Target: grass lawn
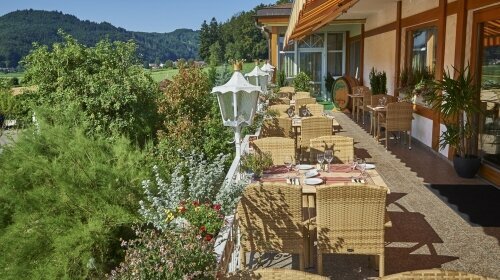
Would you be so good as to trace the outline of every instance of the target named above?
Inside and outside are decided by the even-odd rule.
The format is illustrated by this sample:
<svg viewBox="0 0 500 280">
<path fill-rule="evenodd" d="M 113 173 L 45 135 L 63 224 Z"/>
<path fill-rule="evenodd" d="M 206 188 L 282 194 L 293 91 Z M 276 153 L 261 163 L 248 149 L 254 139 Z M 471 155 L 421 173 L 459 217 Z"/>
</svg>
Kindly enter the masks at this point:
<svg viewBox="0 0 500 280">
<path fill-rule="evenodd" d="M 158 82 L 162 80 L 167 79 L 171 80 L 178 72 L 178 69 L 156 69 L 154 70 L 150 70 L 150 72 L 152 76 L 154 81 Z M 244 63 L 243 68 L 243 73 L 247 73 L 251 71 L 255 67 L 254 63 L 250 62 L 248 63 Z M 209 68 L 208 66 L 204 68 L 204 72 L 208 72 Z M 218 72 L 224 66 L 218 66 L 217 68 Z M 229 69 L 232 73 L 232 66 L 228 66 Z"/>
<path fill-rule="evenodd" d="M 24 72 L 18 72 L 6 73 L 0 72 L 0 78 L 4 78 L 17 77 L 19 80 L 20 83 L 21 81 L 22 80 L 24 76 Z"/>
</svg>

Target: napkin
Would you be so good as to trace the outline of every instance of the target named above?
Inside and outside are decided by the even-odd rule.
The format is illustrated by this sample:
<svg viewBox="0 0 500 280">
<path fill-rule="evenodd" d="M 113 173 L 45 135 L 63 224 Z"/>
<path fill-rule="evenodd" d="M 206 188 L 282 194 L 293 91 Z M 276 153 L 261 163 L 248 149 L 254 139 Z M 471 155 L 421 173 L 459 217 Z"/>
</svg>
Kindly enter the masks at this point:
<svg viewBox="0 0 500 280">
<path fill-rule="evenodd" d="M 332 172 L 343 172 L 347 173 L 352 171 L 352 169 L 350 165 L 340 164 L 331 164 L 330 167 L 329 171 Z"/>
<path fill-rule="evenodd" d="M 288 168 L 286 166 L 282 165 L 278 165 L 276 166 L 272 166 L 271 168 L 267 169 L 262 173 L 266 174 L 280 174 L 289 172 Z"/>
</svg>

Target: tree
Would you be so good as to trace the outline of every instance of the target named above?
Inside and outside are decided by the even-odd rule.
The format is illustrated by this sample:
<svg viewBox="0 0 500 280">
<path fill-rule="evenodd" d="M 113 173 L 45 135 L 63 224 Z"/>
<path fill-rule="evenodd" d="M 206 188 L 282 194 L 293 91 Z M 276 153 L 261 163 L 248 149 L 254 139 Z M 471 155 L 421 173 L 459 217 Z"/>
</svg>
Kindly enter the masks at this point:
<svg viewBox="0 0 500 280">
<path fill-rule="evenodd" d="M 216 42 L 210 46 L 210 55 L 209 62 L 211 66 L 213 65 L 215 66 L 220 64 L 223 60 L 222 49 L 219 43 L 220 42 Z"/>
<path fill-rule="evenodd" d="M 112 43 L 106 40 L 101 41 L 94 47 L 86 47 L 79 43 L 72 37 L 60 32 L 64 42 L 54 44 L 50 51 L 47 46 L 38 46 L 25 58 L 24 63 L 26 70 L 24 81 L 31 85 L 37 85 L 38 89 L 34 92 L 37 105 L 42 107 L 49 112 L 54 122 L 62 123 L 81 124 L 89 135 L 103 134 L 111 138 L 123 134 L 140 143 L 144 143 L 155 135 L 157 119 L 157 113 L 156 101 L 159 96 L 159 90 L 150 75 L 146 73 L 135 56 L 136 46 L 134 42 L 116 42 Z"/>
<path fill-rule="evenodd" d="M 209 32 L 209 28 L 207 23 L 205 19 L 202 24 L 201 26 L 199 42 L 199 54 L 200 58 L 204 60 L 208 59 L 209 55 L 209 49 L 211 45 L 210 43 L 211 43 Z"/>
<path fill-rule="evenodd" d="M 276 3 L 276 5 L 288 3 L 293 3 L 293 0 L 277 0 Z"/>
</svg>

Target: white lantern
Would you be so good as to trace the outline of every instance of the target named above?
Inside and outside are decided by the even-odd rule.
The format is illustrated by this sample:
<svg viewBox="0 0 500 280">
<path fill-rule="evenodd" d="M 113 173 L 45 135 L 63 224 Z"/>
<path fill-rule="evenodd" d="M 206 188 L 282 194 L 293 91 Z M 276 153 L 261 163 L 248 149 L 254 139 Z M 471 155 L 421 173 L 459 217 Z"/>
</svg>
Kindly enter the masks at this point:
<svg viewBox="0 0 500 280">
<path fill-rule="evenodd" d="M 267 61 L 266 62 L 261 68 L 261 70 L 268 73 L 269 74 L 268 79 L 268 83 L 271 83 L 272 81 L 273 76 L 275 67 L 272 65 Z"/>
<path fill-rule="evenodd" d="M 261 91 L 260 87 L 250 84 L 241 73 L 241 63 L 235 63 L 235 71 L 229 81 L 224 85 L 215 87 L 212 89 L 212 93 L 217 95 L 224 126 L 228 126 L 235 128 L 236 157 L 240 157 L 240 131 L 241 127 L 253 124 L 253 119 L 257 106 L 258 98 Z"/>
<path fill-rule="evenodd" d="M 245 75 L 250 83 L 254 85 L 259 86 L 264 94 L 267 94 L 267 88 L 268 78 L 269 74 L 267 72 L 263 71 L 259 68 L 257 64 L 256 64 L 255 68 L 249 73 L 245 74 Z"/>
</svg>

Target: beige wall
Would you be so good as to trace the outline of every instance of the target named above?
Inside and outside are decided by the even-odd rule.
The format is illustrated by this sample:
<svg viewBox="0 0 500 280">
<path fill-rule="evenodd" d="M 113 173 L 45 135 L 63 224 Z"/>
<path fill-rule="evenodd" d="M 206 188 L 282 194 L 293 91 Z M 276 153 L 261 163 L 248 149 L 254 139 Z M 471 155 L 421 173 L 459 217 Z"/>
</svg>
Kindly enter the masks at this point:
<svg viewBox="0 0 500 280">
<path fill-rule="evenodd" d="M 363 78 L 365 86 L 369 86 L 369 74 L 373 66 L 379 71 L 385 71 L 387 76 L 387 86 L 389 95 L 394 95 L 394 91 L 395 59 L 395 50 L 396 30 L 388 32 L 366 38 L 364 44 L 364 65 Z"/>
<path fill-rule="evenodd" d="M 393 4 L 384 6 L 384 9 L 378 10 L 380 11 L 366 18 L 365 30 L 370 30 L 383 25 L 391 23 L 395 21 L 396 21 L 397 5 L 395 1 Z"/>
<path fill-rule="evenodd" d="M 444 71 L 446 72 L 449 68 L 451 72 L 452 71 L 452 67 L 454 63 L 455 51 L 456 32 L 457 16 L 458 15 L 454 14 L 447 17 L 446 28 L 445 52 L 444 55 Z"/>
<path fill-rule="evenodd" d="M 439 0 L 403 0 L 402 3 L 402 18 L 405 18 L 431 9 L 439 6 Z"/>
</svg>

